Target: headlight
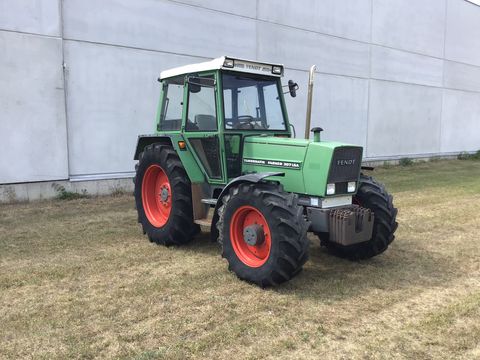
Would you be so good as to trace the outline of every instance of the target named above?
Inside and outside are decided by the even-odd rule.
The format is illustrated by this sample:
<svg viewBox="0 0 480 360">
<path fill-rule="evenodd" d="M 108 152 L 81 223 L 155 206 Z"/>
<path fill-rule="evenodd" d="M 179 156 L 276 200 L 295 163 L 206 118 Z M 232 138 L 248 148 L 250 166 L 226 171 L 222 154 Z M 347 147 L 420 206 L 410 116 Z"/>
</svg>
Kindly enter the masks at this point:
<svg viewBox="0 0 480 360">
<path fill-rule="evenodd" d="M 272 68 L 272 72 L 273 74 L 277 74 L 281 75 L 282 73 L 282 67 L 278 66 L 273 66 Z"/>
<path fill-rule="evenodd" d="M 356 182 L 352 181 L 354 182 L 348 182 L 347 187 L 347 191 L 348 193 L 352 193 L 355 192 L 356 188 Z"/>
<path fill-rule="evenodd" d="M 226 58 L 224 61 L 224 62 L 223 66 L 229 68 L 233 68 L 234 66 L 234 60 L 232 59 Z"/>
<path fill-rule="evenodd" d="M 326 193 L 328 195 L 334 195 L 335 193 L 335 184 L 333 183 L 329 184 L 327 184 L 327 188 Z"/>
</svg>

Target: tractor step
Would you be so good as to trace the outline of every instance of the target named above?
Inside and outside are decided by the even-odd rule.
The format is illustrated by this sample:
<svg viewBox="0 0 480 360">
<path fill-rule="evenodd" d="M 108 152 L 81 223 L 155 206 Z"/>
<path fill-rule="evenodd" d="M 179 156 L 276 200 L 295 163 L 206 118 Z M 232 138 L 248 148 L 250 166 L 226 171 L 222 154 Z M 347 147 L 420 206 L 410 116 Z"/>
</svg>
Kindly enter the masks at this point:
<svg viewBox="0 0 480 360">
<path fill-rule="evenodd" d="M 212 220 L 211 218 L 208 218 L 204 219 L 200 219 L 194 220 L 194 223 L 199 225 L 201 226 L 210 227 L 212 222 Z"/>
<path fill-rule="evenodd" d="M 216 205 L 217 201 L 217 199 L 213 198 L 209 199 L 201 199 L 201 202 L 204 204 L 212 205 Z"/>
<path fill-rule="evenodd" d="M 208 212 L 206 217 L 198 219 L 195 219 L 194 222 L 195 223 L 201 226 L 210 227 L 211 225 L 214 212 L 212 208 Z"/>
</svg>

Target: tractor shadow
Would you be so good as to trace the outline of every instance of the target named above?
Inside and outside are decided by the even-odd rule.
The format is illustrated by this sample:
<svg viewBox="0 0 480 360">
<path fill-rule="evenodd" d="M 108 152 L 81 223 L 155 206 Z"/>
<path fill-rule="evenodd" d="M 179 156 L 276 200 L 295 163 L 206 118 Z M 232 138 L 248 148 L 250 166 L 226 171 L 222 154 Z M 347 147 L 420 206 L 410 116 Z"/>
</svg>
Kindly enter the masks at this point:
<svg viewBox="0 0 480 360">
<path fill-rule="evenodd" d="M 269 290 L 282 294 L 287 294 L 301 298 L 315 298 L 316 300 L 337 301 L 369 293 L 373 290 L 393 291 L 415 287 L 427 288 L 442 286 L 464 275 L 458 269 L 458 264 L 452 258 L 420 248 L 412 248 L 411 241 L 404 241 L 400 236 L 396 239 L 385 253 L 368 260 L 352 261 L 336 257 L 328 252 L 326 248 L 320 246 L 316 236 L 309 234 L 310 246 L 310 256 L 301 273 L 293 279 L 286 283 Z M 217 243 L 210 240 L 210 233 L 204 231 L 197 235 L 192 243 L 180 248 L 220 259 L 220 247 Z"/>
<path fill-rule="evenodd" d="M 336 257 L 320 246 L 316 237 L 310 234 L 309 238 L 311 243 L 309 260 L 305 265 L 302 272 L 295 279 L 272 290 L 282 294 L 289 294 L 302 298 L 313 297 L 318 300 L 337 301 L 370 293 L 374 290 L 389 291 L 396 291 L 409 288 L 425 288 L 442 287 L 464 275 L 458 268 L 458 264 L 450 257 L 419 248 L 412 249 L 411 243 L 398 238 L 392 243 L 385 253 L 371 259 L 359 261 L 352 261 Z"/>
<path fill-rule="evenodd" d="M 202 229 L 202 232 L 198 234 L 194 237 L 193 241 L 177 249 L 187 249 L 201 254 L 215 256 L 219 256 L 221 252 L 219 244 L 215 241 L 211 241 L 211 236 L 209 230 Z"/>
</svg>

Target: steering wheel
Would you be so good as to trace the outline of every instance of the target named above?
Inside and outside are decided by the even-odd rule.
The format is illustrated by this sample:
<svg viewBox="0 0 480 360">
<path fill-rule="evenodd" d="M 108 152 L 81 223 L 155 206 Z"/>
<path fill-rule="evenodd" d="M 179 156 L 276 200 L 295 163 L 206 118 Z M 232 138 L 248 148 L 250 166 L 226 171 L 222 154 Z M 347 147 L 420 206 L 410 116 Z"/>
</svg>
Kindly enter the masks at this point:
<svg viewBox="0 0 480 360">
<path fill-rule="evenodd" d="M 242 129 L 244 125 L 247 125 L 249 129 L 254 129 L 255 127 L 256 126 L 252 123 L 256 121 L 255 120 L 252 116 L 248 115 L 241 115 L 237 117 L 238 123 L 236 127 L 238 129 Z"/>
</svg>

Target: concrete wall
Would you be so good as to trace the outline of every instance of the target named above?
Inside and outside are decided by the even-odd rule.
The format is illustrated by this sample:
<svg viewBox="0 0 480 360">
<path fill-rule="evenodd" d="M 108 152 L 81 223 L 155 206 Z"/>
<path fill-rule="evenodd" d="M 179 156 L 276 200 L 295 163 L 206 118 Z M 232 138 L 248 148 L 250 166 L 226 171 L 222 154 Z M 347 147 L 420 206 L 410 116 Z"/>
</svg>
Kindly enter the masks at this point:
<svg viewBox="0 0 480 360">
<path fill-rule="evenodd" d="M 463 0 L 245 0 L 241 1 L 201 0 L 0 0 L 0 183 L 117 178 L 131 175 L 134 165 L 132 157 L 137 134 L 152 132 L 159 88 L 156 80 L 161 70 L 224 55 L 285 63 L 287 81 L 290 77 L 299 83 L 301 89 L 297 98 L 288 98 L 289 114 L 299 136 L 303 135 L 308 68 L 315 63 L 317 68 L 312 125 L 324 127 L 323 137 L 366 146 L 366 159 L 383 159 L 455 153 L 480 149 L 480 7 Z"/>
<path fill-rule="evenodd" d="M 38 181 L 68 178 L 68 163 L 64 83 L 62 64 L 63 55 L 60 20 L 60 5 L 57 1 L 45 0 L 36 0 L 8 1 L 0 0 L 0 7 L 0 172 L 0 183 L 13 182 Z"/>
</svg>

